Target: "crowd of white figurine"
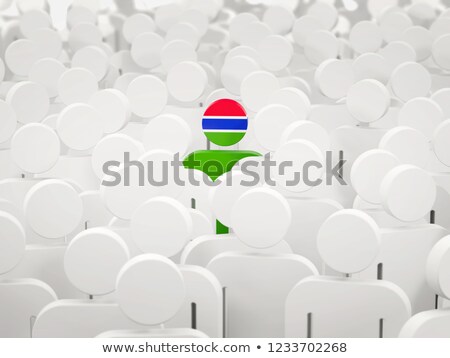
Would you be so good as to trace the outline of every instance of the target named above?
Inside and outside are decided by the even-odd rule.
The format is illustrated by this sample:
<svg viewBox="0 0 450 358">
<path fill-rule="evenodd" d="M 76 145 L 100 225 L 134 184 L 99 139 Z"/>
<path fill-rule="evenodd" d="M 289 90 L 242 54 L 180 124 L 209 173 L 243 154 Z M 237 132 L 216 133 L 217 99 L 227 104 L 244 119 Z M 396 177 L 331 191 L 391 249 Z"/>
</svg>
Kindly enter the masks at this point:
<svg viewBox="0 0 450 358">
<path fill-rule="evenodd" d="M 20 0 L 0 2 L 0 337 L 450 337 L 450 216 L 450 13 L 445 0 L 181 0 L 169 1 Z M 290 161 L 299 172 L 307 161 L 326 163 L 330 151 L 333 164 L 346 160 L 340 174 L 347 185 L 335 180 L 312 188 L 303 182 L 291 187 L 280 185 L 281 175 L 275 176 L 275 186 L 260 182 L 251 187 L 238 184 L 244 176 L 239 162 L 232 170 L 233 182 L 210 186 L 200 170 L 181 170 L 200 180 L 200 184 L 175 185 L 172 179 L 164 186 L 140 185 L 135 174 L 128 185 L 102 186 L 106 161 L 123 161 L 126 152 L 132 160 L 160 164 L 202 149 L 230 150 L 209 144 L 201 129 L 204 108 L 221 97 L 239 101 L 248 113 L 249 128 L 242 142 L 231 148 L 268 154 L 278 163 Z M 229 234 L 216 235 L 216 219 L 231 229 Z M 324 168 L 315 174 L 326 177 Z"/>
</svg>

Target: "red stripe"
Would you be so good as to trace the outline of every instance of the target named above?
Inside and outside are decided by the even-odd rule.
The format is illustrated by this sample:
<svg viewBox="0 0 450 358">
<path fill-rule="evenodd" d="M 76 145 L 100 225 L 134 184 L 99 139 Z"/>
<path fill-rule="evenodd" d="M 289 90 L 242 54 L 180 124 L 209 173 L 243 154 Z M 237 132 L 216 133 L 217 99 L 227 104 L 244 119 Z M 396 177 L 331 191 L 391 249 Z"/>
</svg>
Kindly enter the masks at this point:
<svg viewBox="0 0 450 358">
<path fill-rule="evenodd" d="M 245 109 L 237 102 L 233 100 L 229 99 L 219 99 L 212 103 L 205 111 L 204 116 L 246 116 Z"/>
</svg>

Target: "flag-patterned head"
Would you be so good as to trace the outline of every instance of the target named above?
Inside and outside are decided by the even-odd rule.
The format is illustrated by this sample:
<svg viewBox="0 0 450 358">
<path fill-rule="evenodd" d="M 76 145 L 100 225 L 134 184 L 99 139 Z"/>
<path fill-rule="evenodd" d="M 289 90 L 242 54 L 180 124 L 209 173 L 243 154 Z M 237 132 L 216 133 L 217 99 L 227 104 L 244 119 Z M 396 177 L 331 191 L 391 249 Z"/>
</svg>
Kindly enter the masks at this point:
<svg viewBox="0 0 450 358">
<path fill-rule="evenodd" d="M 229 99 L 220 99 L 213 102 L 206 110 L 203 116 L 202 125 L 203 130 L 207 138 L 216 145 L 223 146 L 230 146 L 239 142 L 245 135 L 248 125 L 248 119 L 244 108 L 236 101 Z"/>
</svg>

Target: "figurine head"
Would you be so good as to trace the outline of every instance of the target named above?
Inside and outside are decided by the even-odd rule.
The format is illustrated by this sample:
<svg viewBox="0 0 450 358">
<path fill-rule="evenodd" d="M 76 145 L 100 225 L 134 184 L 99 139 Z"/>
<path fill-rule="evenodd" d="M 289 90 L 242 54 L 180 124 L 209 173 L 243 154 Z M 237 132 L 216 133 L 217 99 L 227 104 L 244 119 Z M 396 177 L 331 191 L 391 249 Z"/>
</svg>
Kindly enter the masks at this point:
<svg viewBox="0 0 450 358">
<path fill-rule="evenodd" d="M 213 143 L 220 146 L 230 146 L 236 144 L 245 136 L 248 126 L 248 119 L 245 109 L 237 101 L 230 99 L 220 99 L 213 102 L 206 110 L 203 116 L 202 122 L 202 126 L 204 133 L 208 139 Z"/>
</svg>

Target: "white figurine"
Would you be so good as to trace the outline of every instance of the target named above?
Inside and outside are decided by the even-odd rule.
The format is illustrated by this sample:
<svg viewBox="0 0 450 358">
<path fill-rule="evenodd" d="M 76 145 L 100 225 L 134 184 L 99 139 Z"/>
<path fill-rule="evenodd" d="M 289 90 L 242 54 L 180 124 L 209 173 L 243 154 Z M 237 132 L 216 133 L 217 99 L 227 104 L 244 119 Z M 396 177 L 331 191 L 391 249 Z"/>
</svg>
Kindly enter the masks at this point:
<svg viewBox="0 0 450 358">
<path fill-rule="evenodd" d="M 330 216 L 321 227 L 318 237 L 318 248 L 324 262 L 334 270 L 346 275 L 343 277 L 319 276 L 302 279 L 290 292 L 286 302 L 285 318 L 286 337 L 310 338 L 333 337 L 396 337 L 402 326 L 411 315 L 411 305 L 405 293 L 397 286 L 391 282 L 378 280 L 362 280 L 349 276 L 366 268 L 375 259 L 380 248 L 380 231 L 374 220 L 364 213 L 353 209 L 345 209 Z"/>
<path fill-rule="evenodd" d="M 379 253 L 372 263 L 359 274 L 359 278 L 381 278 L 393 282 L 403 289 L 408 296 L 411 302 L 413 314 L 426 310 L 432 309 L 435 305 L 435 295 L 426 282 L 424 266 L 431 248 L 443 237 L 447 234 L 447 230 L 439 225 L 424 223 L 424 218 L 428 220 L 436 195 L 436 185 L 431 175 L 418 167 L 412 165 L 405 164 L 396 166 L 387 172 L 380 184 L 379 193 L 383 210 L 397 223 L 383 227 Z"/>
<path fill-rule="evenodd" d="M 261 253 L 257 252 L 239 253 L 230 252 L 217 255 L 206 267 L 216 276 L 224 289 L 227 337 L 284 337 L 284 303 L 288 293 L 299 280 L 319 273 L 311 262 L 302 256 L 290 254 Z M 247 246 L 257 248 L 267 248 L 275 245 L 281 241 L 286 234 L 292 219 L 288 202 L 277 192 L 267 188 L 257 188 L 249 191 L 240 197 L 234 206 L 231 216 L 232 227 L 238 238 Z"/>
<path fill-rule="evenodd" d="M 155 326 L 162 325 L 175 316 L 182 306 L 186 298 L 186 288 L 182 273 L 175 264 L 163 256 L 151 254 L 145 254 L 136 257 L 129 261 L 119 273 L 117 280 L 117 301 L 122 312 L 133 321 L 139 324 L 147 326 Z M 124 338 L 139 337 L 194 338 L 203 338 L 207 337 L 203 332 L 190 328 L 166 329 L 162 326 L 158 328 L 143 328 L 139 330 L 122 330 L 105 332 L 98 336 L 105 338 L 120 337 Z"/>
<path fill-rule="evenodd" d="M 409 319 L 405 324 L 400 332 L 399 337 L 406 338 L 450 338 L 450 311 L 446 308 L 438 308 L 438 301 L 436 301 L 436 305 L 435 309 L 418 313 Z M 436 293 L 436 300 L 439 296 L 448 300 L 450 296 L 450 287 L 448 277 L 448 273 L 450 261 L 450 236 L 446 236 L 436 243 L 436 244 L 431 250 L 427 259 L 426 268 L 427 281 L 432 290 Z"/>
<path fill-rule="evenodd" d="M 6 338 L 30 338 L 34 322 L 39 312 L 48 304 L 57 300 L 56 294 L 50 286 L 40 280 L 22 277 L 19 279 L 5 279 L 1 276 L 0 285 L 0 319 L 2 323 L 0 326 L 0 336 Z M 25 250 L 25 232 L 22 226 L 18 220 L 10 214 L 4 212 L 0 212 L 0 275 L 2 276 L 14 268 L 23 258 Z"/>
<path fill-rule="evenodd" d="M 119 235 L 106 228 L 93 228 L 80 233 L 71 241 L 64 256 L 64 270 L 67 277 L 73 285 L 84 294 L 85 299 L 64 299 L 53 302 L 44 308 L 37 317 L 33 330 L 33 337 L 74 337 L 85 338 L 94 337 L 105 330 L 113 328 L 127 328 L 137 326 L 121 313 L 115 300 L 110 297 L 103 298 L 101 297 L 114 292 L 117 274 L 129 258 L 129 252 L 126 245 Z"/>
</svg>

